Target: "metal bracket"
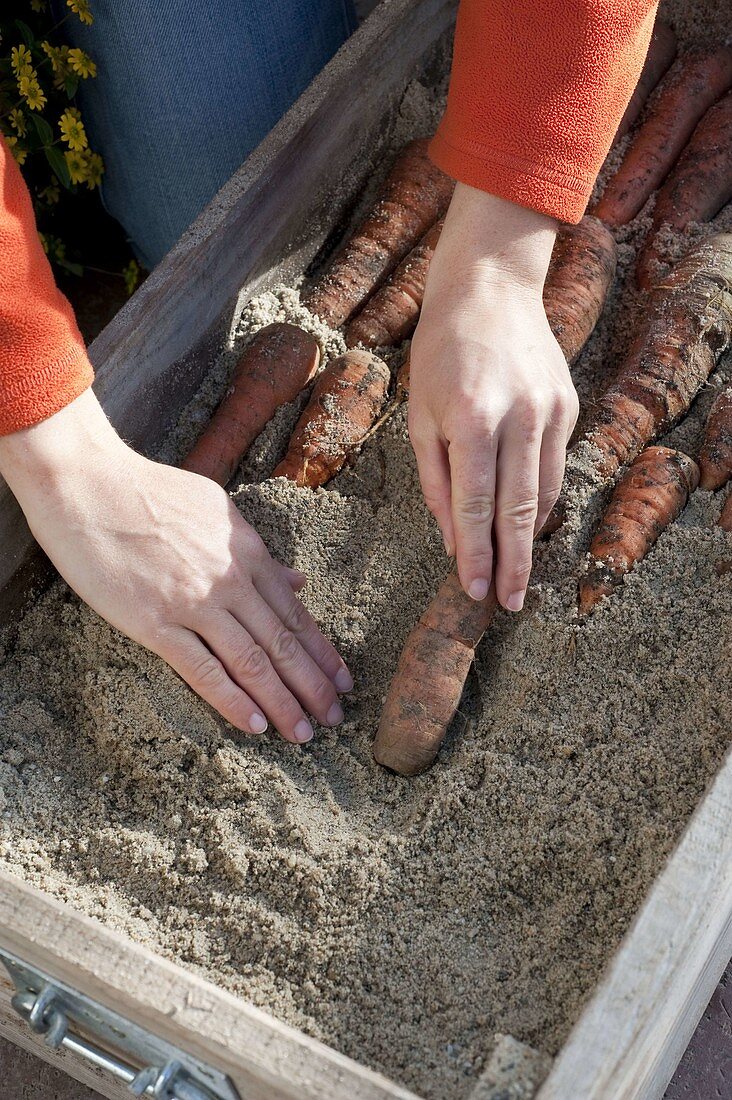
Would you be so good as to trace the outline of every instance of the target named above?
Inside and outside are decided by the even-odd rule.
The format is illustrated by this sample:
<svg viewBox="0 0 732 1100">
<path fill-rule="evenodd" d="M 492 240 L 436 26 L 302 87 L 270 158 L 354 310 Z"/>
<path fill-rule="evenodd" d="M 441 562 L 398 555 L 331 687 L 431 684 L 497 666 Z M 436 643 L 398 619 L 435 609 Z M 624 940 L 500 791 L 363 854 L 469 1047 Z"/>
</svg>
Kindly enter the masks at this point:
<svg viewBox="0 0 732 1100">
<path fill-rule="evenodd" d="M 6 951 L 0 949 L 0 959 L 17 990 L 11 1000 L 13 1008 L 45 1042 L 52 1049 L 65 1048 L 106 1071 L 128 1086 L 133 1097 L 150 1096 L 160 1100 L 241 1100 L 228 1076 L 194 1058 L 139 1026 L 67 986 Z"/>
</svg>

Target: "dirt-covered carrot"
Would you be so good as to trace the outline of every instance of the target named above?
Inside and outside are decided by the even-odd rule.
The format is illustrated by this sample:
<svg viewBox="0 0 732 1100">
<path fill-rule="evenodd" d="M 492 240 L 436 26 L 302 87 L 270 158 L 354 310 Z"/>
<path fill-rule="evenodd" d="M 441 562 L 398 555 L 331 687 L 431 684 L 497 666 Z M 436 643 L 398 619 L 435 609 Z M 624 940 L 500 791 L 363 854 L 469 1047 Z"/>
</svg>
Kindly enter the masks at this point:
<svg viewBox="0 0 732 1100">
<path fill-rule="evenodd" d="M 695 462 L 681 451 L 655 446 L 646 450 L 635 460 L 615 487 L 608 507 L 590 547 L 588 572 L 579 585 L 579 612 L 582 617 L 587 616 L 602 598 L 612 594 L 626 576 L 645 556 L 661 534 L 680 514 L 698 483 L 699 471 Z"/>
<path fill-rule="evenodd" d="M 618 170 L 607 184 L 592 213 L 610 225 L 617 226 L 626 224 L 636 216 L 650 196 L 663 181 L 691 136 L 697 124 L 705 113 L 732 85 L 732 48 L 724 44 L 715 48 L 694 48 L 679 58 L 650 106 L 646 119 L 635 136 Z"/>
<path fill-rule="evenodd" d="M 640 253 L 636 269 L 638 284 L 646 290 L 652 285 L 659 257 L 658 234 L 662 225 L 667 225 L 678 231 L 682 230 L 691 222 L 706 222 L 713 218 L 732 197 L 732 92 L 730 92 L 704 114 L 678 161 L 657 193 L 651 226 L 646 243 Z"/>
<path fill-rule="evenodd" d="M 429 266 L 445 220 L 441 219 L 432 226 L 391 275 L 387 281 L 366 303 L 362 311 L 351 320 L 346 328 L 345 339 L 348 348 L 360 344 L 368 348 L 392 346 L 408 338 L 415 329 L 421 309 Z"/>
<path fill-rule="evenodd" d="M 257 332 L 241 356 L 235 368 L 229 388 L 205 430 L 182 464 L 183 468 L 202 474 L 223 485 L 230 480 L 243 456 L 280 406 L 294 400 L 314 375 L 320 360 L 319 346 L 314 337 L 298 327 L 287 323 L 273 323 Z"/>
<path fill-rule="evenodd" d="M 729 497 L 728 497 L 718 520 L 718 526 L 719 526 L 726 531 L 732 533 L 732 493 L 730 493 Z"/>
<path fill-rule="evenodd" d="M 717 396 L 711 407 L 706 426 L 704 440 L 700 450 L 698 460 L 700 471 L 700 485 L 702 489 L 713 491 L 720 489 L 732 476 L 732 385 L 721 391 Z"/>
<path fill-rule="evenodd" d="M 476 646 L 491 622 L 496 608 L 496 597 L 493 587 L 484 601 L 476 602 L 466 595 L 455 572 L 448 576 L 408 637 L 389 688 L 373 747 L 375 760 L 402 775 L 411 776 L 423 772 L 433 763 L 451 721 L 456 714 Z"/>
<path fill-rule="evenodd" d="M 300 486 L 315 487 L 325 484 L 341 469 L 348 455 L 363 439 L 385 402 L 390 378 L 388 366 L 371 353 L 356 349 L 348 352 L 329 363 L 318 377 L 309 400 L 295 428 L 285 458 L 274 470 L 273 477 L 286 477 Z"/>
<path fill-rule="evenodd" d="M 427 154 L 428 140 L 412 141 L 400 154 L 385 181 L 374 206 L 358 229 L 337 253 L 326 272 L 303 292 L 302 300 L 309 310 L 333 327 L 341 326 L 357 311 L 435 222 L 446 213 L 455 183 L 432 163 Z"/>
<path fill-rule="evenodd" d="M 723 353 L 732 344 L 732 234 L 719 234 L 710 237 L 688 252 L 649 298 L 640 328 L 615 381 L 597 403 L 597 414 L 585 437 L 599 450 L 596 467 L 603 476 L 612 476 L 685 413 Z"/>
<path fill-rule="evenodd" d="M 558 235 L 553 251 L 543 291 L 544 306 L 550 326 L 568 362 L 574 363 L 589 338 L 601 314 L 616 268 L 617 251 L 614 238 L 605 225 L 595 217 L 585 216 L 579 224 L 564 227 Z"/>
<path fill-rule="evenodd" d="M 665 22 L 657 21 L 654 27 L 645 62 L 638 82 L 614 137 L 616 142 L 629 132 L 649 97 L 676 57 L 677 41 L 674 30 Z"/>
</svg>

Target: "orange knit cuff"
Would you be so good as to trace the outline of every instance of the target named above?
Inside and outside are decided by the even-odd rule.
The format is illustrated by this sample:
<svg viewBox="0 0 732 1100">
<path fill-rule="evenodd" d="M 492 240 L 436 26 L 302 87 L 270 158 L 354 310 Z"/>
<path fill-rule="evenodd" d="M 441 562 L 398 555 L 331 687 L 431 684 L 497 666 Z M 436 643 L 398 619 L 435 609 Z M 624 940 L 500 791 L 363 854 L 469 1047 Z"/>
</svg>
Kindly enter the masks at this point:
<svg viewBox="0 0 732 1100">
<path fill-rule="evenodd" d="M 12 378 L 5 378 L 2 382 L 2 399 L 0 403 L 0 435 L 6 435 L 31 426 L 55 414 L 88 389 L 94 378 L 94 372 L 84 346 L 73 342 L 54 363 L 37 370 L 20 373 Z"/>
</svg>

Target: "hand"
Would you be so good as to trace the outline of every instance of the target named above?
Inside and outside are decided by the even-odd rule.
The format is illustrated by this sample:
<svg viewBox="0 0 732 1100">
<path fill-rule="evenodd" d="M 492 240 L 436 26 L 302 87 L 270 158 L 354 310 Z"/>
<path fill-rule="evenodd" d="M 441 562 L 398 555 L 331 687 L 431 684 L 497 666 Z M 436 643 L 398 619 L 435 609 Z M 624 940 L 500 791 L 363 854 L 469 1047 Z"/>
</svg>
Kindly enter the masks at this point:
<svg viewBox="0 0 732 1100">
<path fill-rule="evenodd" d="M 344 716 L 336 692 L 350 690 L 353 681 L 345 665 L 294 593 L 306 582 L 303 575 L 273 561 L 257 533 L 245 522 L 223 489 L 206 478 L 147 460 L 126 446 L 115 433 L 90 390 L 61 411 L 34 427 L 0 438 L 0 470 L 21 504 L 34 535 L 66 580 L 91 607 L 122 632 L 164 658 L 200 696 L 236 727 L 248 733 L 263 733 L 269 719 L 288 742 L 303 743 L 314 735 L 305 710 L 326 726 L 338 724 Z"/>
<path fill-rule="evenodd" d="M 461 585 L 475 600 L 486 596 L 494 571 L 498 601 L 510 611 L 521 611 L 531 569 L 533 538 L 546 519 L 559 494 L 563 478 L 567 444 L 578 415 L 578 403 L 566 361 L 548 325 L 542 302 L 542 289 L 557 227 L 548 217 L 458 183 L 430 269 L 421 317 L 411 346 L 409 428 L 426 503 L 438 521 L 448 554 L 456 556 Z"/>
</svg>

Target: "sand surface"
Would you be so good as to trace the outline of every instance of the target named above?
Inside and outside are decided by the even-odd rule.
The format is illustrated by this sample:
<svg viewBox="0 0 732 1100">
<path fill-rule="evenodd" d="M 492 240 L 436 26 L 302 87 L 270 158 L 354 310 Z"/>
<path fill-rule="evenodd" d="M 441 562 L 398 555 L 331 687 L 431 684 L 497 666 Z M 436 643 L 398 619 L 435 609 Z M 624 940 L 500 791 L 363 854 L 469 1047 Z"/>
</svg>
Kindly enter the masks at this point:
<svg viewBox="0 0 732 1100">
<path fill-rule="evenodd" d="M 375 766 L 369 748 L 387 685 L 406 634 L 449 566 L 433 522 L 423 505 L 401 409 L 327 489 L 310 492 L 267 476 L 282 453 L 299 407 L 283 408 L 253 449 L 236 479 L 233 498 L 276 555 L 310 575 L 305 600 L 358 676 L 344 725 L 299 750 L 269 736 L 241 740 L 161 662 L 109 627 L 57 582 L 0 646 L 0 859 L 23 877 L 433 1100 L 465 1098 L 489 1064 L 497 1032 L 554 1054 L 726 751 L 732 702 L 732 574 L 717 567 L 732 558 L 732 538 L 713 526 L 724 497 L 700 492 L 618 594 L 582 626 L 575 620 L 577 582 L 608 488 L 587 483 L 581 454 L 570 466 L 570 519 L 550 543 L 540 545 L 525 610 L 519 617 L 501 612 L 480 648 L 461 711 L 437 765 L 426 776 L 406 781 Z M 621 269 L 606 312 L 574 374 L 586 414 L 618 364 L 643 304 L 627 275 L 648 211 L 619 233 Z M 291 287 L 248 305 L 238 326 L 241 338 L 272 319 L 296 319 L 317 332 L 330 356 L 342 349 L 341 338 L 307 317 Z M 172 459 L 191 443 L 225 384 L 225 356 L 169 441 L 165 456 Z M 411 85 L 394 131 L 401 140 L 434 123 L 443 91 Z M 709 403 L 732 369 L 727 358 L 684 422 L 665 440 L 695 453 Z M 711 3 L 693 10 L 707 36 L 721 17 Z M 692 17 L 667 4 L 682 34 L 693 32 Z"/>
</svg>

